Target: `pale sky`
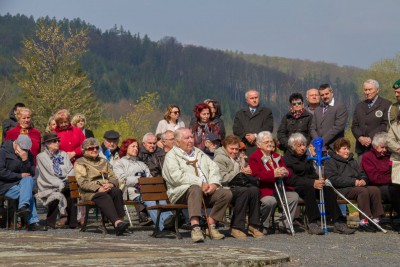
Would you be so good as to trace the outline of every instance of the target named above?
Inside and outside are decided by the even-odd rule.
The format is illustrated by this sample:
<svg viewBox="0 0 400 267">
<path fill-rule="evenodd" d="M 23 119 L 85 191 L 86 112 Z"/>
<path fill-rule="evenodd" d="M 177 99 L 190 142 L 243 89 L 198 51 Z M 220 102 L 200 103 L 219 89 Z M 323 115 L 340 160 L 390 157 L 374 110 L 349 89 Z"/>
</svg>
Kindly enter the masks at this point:
<svg viewBox="0 0 400 267">
<path fill-rule="evenodd" d="M 133 33 L 147 34 L 154 42 L 166 36 L 172 36 L 184 44 L 192 44 L 212 48 L 264 55 L 314 60 L 366 68 L 372 63 L 384 58 L 393 58 L 400 50 L 400 0 L 261 0 L 257 1 L 231 0 L 105 0 L 0 0 L 0 14 L 9 13 L 13 15 L 19 13 L 36 18 L 47 15 L 59 19 L 67 18 L 72 19 L 78 17 L 104 31 L 117 25 Z"/>
</svg>

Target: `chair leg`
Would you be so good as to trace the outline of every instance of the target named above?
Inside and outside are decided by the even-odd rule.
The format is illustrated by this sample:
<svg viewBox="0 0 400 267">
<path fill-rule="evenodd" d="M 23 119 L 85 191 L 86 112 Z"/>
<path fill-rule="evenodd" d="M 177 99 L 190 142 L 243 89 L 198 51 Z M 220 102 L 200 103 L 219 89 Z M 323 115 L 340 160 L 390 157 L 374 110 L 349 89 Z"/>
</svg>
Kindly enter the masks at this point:
<svg viewBox="0 0 400 267">
<path fill-rule="evenodd" d="M 86 209 L 85 212 L 85 216 L 83 225 L 82 225 L 80 230 L 81 232 L 85 232 L 87 228 L 87 223 L 89 215 L 90 206 L 86 205 L 85 208 Z"/>
</svg>

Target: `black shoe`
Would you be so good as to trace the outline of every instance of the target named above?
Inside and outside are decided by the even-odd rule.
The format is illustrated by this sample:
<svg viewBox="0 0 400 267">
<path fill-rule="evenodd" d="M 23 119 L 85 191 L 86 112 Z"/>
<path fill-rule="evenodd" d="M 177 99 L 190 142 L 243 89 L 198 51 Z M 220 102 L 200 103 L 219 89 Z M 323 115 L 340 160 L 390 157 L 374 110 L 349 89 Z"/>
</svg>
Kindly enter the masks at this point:
<svg viewBox="0 0 400 267">
<path fill-rule="evenodd" d="M 357 230 L 348 228 L 346 224 L 344 223 L 337 222 L 335 223 L 334 224 L 334 233 L 344 234 L 346 235 L 355 234 L 353 233 Z"/>
<path fill-rule="evenodd" d="M 172 215 L 168 217 L 164 220 L 164 229 L 174 229 L 175 227 L 175 217 L 176 216 Z"/>
<path fill-rule="evenodd" d="M 33 224 L 29 224 L 27 230 L 30 231 L 46 231 L 48 230 L 47 226 L 40 225 L 39 223 L 31 223 Z"/>
<path fill-rule="evenodd" d="M 115 227 L 116 231 L 116 235 L 119 236 L 123 235 L 126 230 L 129 226 L 129 223 L 125 222 L 121 222 Z"/>
<path fill-rule="evenodd" d="M 25 206 L 21 207 L 20 209 L 18 209 L 16 213 L 18 217 L 27 218 L 29 215 L 31 211 L 30 210 L 29 206 Z"/>
<path fill-rule="evenodd" d="M 139 218 L 139 225 L 144 226 L 148 226 L 152 224 L 153 223 L 150 217 L 144 212 L 140 212 L 138 216 Z"/>
<path fill-rule="evenodd" d="M 324 235 L 325 233 L 317 223 L 310 223 L 308 226 L 309 229 L 308 230 L 309 234 L 320 235 Z"/>
<path fill-rule="evenodd" d="M 376 227 L 374 227 L 368 224 L 360 224 L 358 228 L 358 230 L 364 232 L 368 232 L 375 233 L 376 231 Z"/>
</svg>

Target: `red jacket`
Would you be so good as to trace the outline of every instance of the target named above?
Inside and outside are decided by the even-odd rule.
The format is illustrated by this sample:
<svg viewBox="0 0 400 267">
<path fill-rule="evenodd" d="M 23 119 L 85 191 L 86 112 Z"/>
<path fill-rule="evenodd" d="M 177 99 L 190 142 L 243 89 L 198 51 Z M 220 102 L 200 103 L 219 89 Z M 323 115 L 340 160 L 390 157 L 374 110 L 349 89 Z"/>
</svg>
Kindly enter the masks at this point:
<svg viewBox="0 0 400 267">
<path fill-rule="evenodd" d="M 27 134 L 30 138 L 32 142 L 32 146 L 30 150 L 34 157 L 35 161 L 35 166 L 36 164 L 36 156 L 40 153 L 41 147 L 41 136 L 40 131 L 34 128 L 29 128 L 31 129 L 25 129 L 28 130 L 28 134 Z M 17 124 L 14 128 L 10 129 L 6 134 L 5 140 L 16 140 L 20 134 L 21 132 L 21 128 L 19 124 Z"/>
<path fill-rule="evenodd" d="M 390 154 L 382 155 L 373 148 L 371 150 L 363 154 L 360 166 L 364 171 L 368 177 L 370 184 L 375 186 L 391 184 L 391 167 Z"/>
<path fill-rule="evenodd" d="M 85 139 L 85 137 L 81 129 L 78 128 L 71 125 L 66 129 L 64 130 L 59 128 L 58 125 L 54 130 L 60 138 L 60 144 L 59 149 L 64 151 L 67 152 L 74 152 L 76 153 L 75 157 L 71 159 L 71 162 L 74 163 L 76 159 L 77 159 L 83 155 L 83 153 L 81 149 L 83 143 Z"/>
<path fill-rule="evenodd" d="M 284 163 L 283 158 L 279 153 L 273 153 L 271 157 L 275 158 L 281 157 L 278 162 L 278 167 L 274 161 L 269 163 L 269 170 L 267 170 L 262 161 L 263 153 L 259 148 L 249 157 L 249 165 L 252 171 L 252 176 L 257 176 L 260 180 L 259 189 L 260 187 L 260 197 L 268 196 L 272 196 L 275 191 L 275 186 L 274 184 L 276 180 L 274 176 L 274 168 L 281 167 L 285 167 L 289 171 L 289 175 L 282 180 L 286 181 L 289 180 L 292 175 L 291 169 L 288 169 Z M 273 164 L 273 169 L 271 165 L 271 164 Z"/>
</svg>

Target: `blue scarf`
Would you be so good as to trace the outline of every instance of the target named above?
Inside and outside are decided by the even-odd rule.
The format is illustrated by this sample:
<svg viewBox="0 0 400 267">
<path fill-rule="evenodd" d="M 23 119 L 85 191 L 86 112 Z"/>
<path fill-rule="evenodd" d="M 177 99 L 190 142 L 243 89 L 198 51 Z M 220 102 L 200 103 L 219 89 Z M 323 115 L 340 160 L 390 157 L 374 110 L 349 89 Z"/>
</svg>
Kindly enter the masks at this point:
<svg viewBox="0 0 400 267">
<path fill-rule="evenodd" d="M 53 169 L 56 175 L 60 177 L 61 175 L 62 177 L 62 171 L 60 167 L 60 165 L 64 165 L 64 157 L 63 157 L 58 153 L 56 154 L 52 154 L 52 157 L 51 157 L 53 165 Z"/>
</svg>

